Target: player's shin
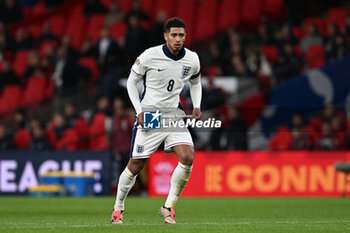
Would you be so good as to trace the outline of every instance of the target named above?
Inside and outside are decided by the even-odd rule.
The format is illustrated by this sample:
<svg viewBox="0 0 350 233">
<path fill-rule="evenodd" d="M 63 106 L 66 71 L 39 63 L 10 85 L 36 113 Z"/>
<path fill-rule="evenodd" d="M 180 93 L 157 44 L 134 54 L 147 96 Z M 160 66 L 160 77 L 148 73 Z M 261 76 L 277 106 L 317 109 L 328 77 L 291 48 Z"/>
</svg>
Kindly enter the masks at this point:
<svg viewBox="0 0 350 233">
<path fill-rule="evenodd" d="M 169 193 L 166 201 L 164 206 L 168 208 L 174 208 L 176 203 L 178 199 L 185 187 L 189 179 L 191 173 L 192 167 L 187 165 L 182 164 L 179 162 L 172 175 L 171 180 L 171 185 Z"/>
<path fill-rule="evenodd" d="M 133 175 L 130 170 L 126 167 L 120 176 L 119 180 L 117 193 L 116 198 L 115 207 L 114 205 L 114 210 L 124 210 L 124 203 L 127 196 L 129 192 L 134 185 L 136 180 L 137 175 Z"/>
</svg>

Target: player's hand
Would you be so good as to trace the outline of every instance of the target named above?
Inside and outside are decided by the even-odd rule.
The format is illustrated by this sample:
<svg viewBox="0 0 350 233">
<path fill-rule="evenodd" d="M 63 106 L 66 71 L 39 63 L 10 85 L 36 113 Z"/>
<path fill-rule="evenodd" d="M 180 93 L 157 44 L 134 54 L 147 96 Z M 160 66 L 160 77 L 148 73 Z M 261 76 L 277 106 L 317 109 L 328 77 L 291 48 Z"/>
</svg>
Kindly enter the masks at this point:
<svg viewBox="0 0 350 233">
<path fill-rule="evenodd" d="M 201 113 L 200 109 L 197 108 L 193 110 L 192 115 L 192 119 L 198 120 L 201 119 L 202 115 L 202 111 Z"/>
<path fill-rule="evenodd" d="M 138 114 L 138 122 L 143 128 L 143 122 L 144 124 L 143 117 L 143 112 L 142 112 Z"/>
</svg>

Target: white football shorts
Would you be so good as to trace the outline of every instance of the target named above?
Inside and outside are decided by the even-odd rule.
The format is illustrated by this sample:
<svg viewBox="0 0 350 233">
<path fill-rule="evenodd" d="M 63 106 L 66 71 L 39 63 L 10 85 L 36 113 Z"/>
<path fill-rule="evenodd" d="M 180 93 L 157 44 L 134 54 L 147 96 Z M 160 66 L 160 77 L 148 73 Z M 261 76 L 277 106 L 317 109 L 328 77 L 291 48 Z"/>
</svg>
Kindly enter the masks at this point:
<svg viewBox="0 0 350 233">
<path fill-rule="evenodd" d="M 136 159 L 148 158 L 156 151 L 164 140 L 164 149 L 165 153 L 173 153 L 172 147 L 179 145 L 188 145 L 193 147 L 193 143 L 191 135 L 186 127 L 180 131 L 159 130 L 149 129 L 145 129 L 140 126 L 136 126 L 139 124 L 136 124 L 133 130 L 132 134 L 132 138 L 130 156 L 131 158 Z"/>
</svg>

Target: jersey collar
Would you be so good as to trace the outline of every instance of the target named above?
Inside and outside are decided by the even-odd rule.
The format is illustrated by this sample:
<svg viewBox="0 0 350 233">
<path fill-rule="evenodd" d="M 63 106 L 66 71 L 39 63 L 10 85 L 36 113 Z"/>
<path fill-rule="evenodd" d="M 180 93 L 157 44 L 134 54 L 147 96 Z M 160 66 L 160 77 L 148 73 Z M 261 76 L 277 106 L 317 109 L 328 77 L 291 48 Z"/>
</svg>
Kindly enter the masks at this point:
<svg viewBox="0 0 350 233">
<path fill-rule="evenodd" d="M 177 55 L 179 56 L 174 57 L 176 56 L 172 55 L 170 51 L 166 45 L 165 43 L 163 46 L 163 51 L 166 56 L 171 59 L 176 61 L 181 59 L 185 56 L 185 52 L 186 53 L 184 48 L 182 48 L 179 54 Z"/>
</svg>

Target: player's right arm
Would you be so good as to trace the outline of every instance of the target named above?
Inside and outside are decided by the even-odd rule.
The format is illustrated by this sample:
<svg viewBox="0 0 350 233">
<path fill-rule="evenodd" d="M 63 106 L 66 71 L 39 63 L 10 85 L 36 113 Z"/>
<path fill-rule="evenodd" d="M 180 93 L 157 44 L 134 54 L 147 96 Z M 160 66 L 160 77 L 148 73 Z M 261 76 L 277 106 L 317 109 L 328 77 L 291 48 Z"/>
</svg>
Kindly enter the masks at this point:
<svg viewBox="0 0 350 233">
<path fill-rule="evenodd" d="M 129 97 L 133 105 L 137 115 L 139 124 L 143 127 L 143 117 L 142 110 L 139 93 L 137 87 L 137 83 L 143 79 L 141 78 L 145 75 L 146 71 L 146 67 L 144 62 L 145 58 L 144 54 L 143 54 L 138 58 L 137 58 L 133 66 L 132 66 L 130 74 L 127 81 L 127 89 Z"/>
</svg>

